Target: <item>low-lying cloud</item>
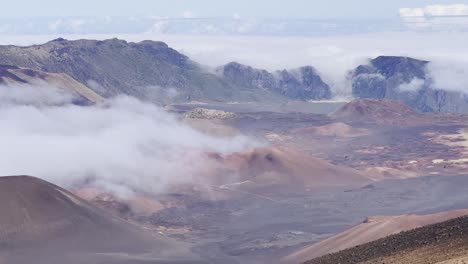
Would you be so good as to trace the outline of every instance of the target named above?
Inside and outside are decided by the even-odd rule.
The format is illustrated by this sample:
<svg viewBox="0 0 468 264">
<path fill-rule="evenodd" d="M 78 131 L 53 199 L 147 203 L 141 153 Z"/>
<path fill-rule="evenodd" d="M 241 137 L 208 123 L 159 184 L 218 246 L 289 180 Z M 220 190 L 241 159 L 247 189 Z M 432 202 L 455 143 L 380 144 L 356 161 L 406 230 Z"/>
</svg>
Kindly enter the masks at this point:
<svg viewBox="0 0 468 264">
<path fill-rule="evenodd" d="M 427 68 L 427 72 L 432 80 L 432 87 L 436 89 L 459 92 L 463 93 L 468 94 L 468 62 L 464 61 L 454 60 L 450 60 L 446 61 L 438 61 L 428 64 Z"/>
<path fill-rule="evenodd" d="M 210 161 L 206 156 L 207 151 L 223 153 L 239 151 L 257 144 L 245 136 L 235 136 L 231 138 L 220 138 L 206 135 L 180 123 L 177 118 L 154 105 L 145 103 L 129 97 L 118 97 L 94 106 L 80 106 L 69 104 L 58 106 L 44 103 L 51 98 L 34 97 L 34 93 L 18 95 L 14 89 L 7 89 L 0 87 L 1 94 L 0 99 L 0 129 L 2 133 L 0 140 L 0 175 L 34 175 L 64 186 L 68 186 L 89 182 L 112 191 L 124 193 L 135 190 L 158 193 L 175 184 L 203 181 L 202 172 Z M 17 100 L 18 96 L 23 99 L 32 96 L 38 100 L 26 103 Z M 53 96 L 61 97 L 60 93 Z"/>
<path fill-rule="evenodd" d="M 13 105 L 32 105 L 36 106 L 57 105 L 70 104 L 76 97 L 76 96 L 62 89 L 48 85 L 44 82 L 43 84 L 39 85 L 24 84 L 12 86 L 0 86 L 0 103 L 6 105 L 12 106 Z"/>
<path fill-rule="evenodd" d="M 424 87 L 425 81 L 425 80 L 417 78 L 415 78 L 410 81 L 410 82 L 402 84 L 398 87 L 399 90 L 403 92 L 415 92 L 419 90 Z"/>
</svg>

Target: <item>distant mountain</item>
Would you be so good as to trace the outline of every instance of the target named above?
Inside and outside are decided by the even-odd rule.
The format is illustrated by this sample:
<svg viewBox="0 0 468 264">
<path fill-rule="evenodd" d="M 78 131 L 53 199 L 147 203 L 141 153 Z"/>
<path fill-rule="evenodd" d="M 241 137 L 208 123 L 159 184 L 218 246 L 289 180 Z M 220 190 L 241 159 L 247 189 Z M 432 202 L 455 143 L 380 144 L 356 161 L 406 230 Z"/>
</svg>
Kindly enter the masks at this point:
<svg viewBox="0 0 468 264">
<path fill-rule="evenodd" d="M 271 72 L 232 62 L 218 68 L 213 73 L 162 42 L 146 41 L 135 43 L 117 39 L 111 39 L 102 41 L 92 40 L 80 40 L 70 41 L 59 38 L 44 44 L 25 47 L 11 46 L 0 46 L 0 64 L 29 69 L 38 72 L 63 74 L 89 88 L 97 95 L 108 97 L 123 94 L 129 95 L 158 104 L 180 103 L 197 101 L 204 102 L 250 102 L 283 103 L 293 99 L 302 101 L 332 99 L 332 92 L 329 85 L 325 83 L 314 67 L 306 66 L 294 69 Z M 429 62 L 405 57 L 382 56 L 370 61 L 369 65 L 361 65 L 350 73 L 353 95 L 358 98 L 394 99 L 422 112 L 441 112 L 468 113 L 468 95 L 434 88 L 433 81 L 425 70 Z"/>
<path fill-rule="evenodd" d="M 135 43 L 127 42 L 123 40 L 113 39 L 101 41 L 91 40 L 82 40 L 70 41 L 63 39 L 57 39 L 44 44 L 26 47 L 8 46 L 0 46 L 0 64 L 11 65 L 52 73 L 65 73 L 92 89 L 97 93 L 105 97 L 121 94 L 131 95 L 138 98 L 158 103 L 165 103 L 195 101 L 210 101 L 214 102 L 247 101 L 285 101 L 289 99 L 305 100 L 331 98 L 330 88 L 321 79 L 312 67 L 303 67 L 293 72 L 283 71 L 276 74 L 266 73 L 258 78 L 258 82 L 271 80 L 271 85 L 260 86 L 253 83 L 257 77 L 252 76 L 257 70 L 235 64 L 230 64 L 224 67 L 226 75 L 221 76 L 211 73 L 184 55 L 169 47 L 164 42 L 146 41 Z"/>
<path fill-rule="evenodd" d="M 381 98 L 398 100 L 403 102 L 413 108 L 423 112 L 448 112 L 459 113 L 468 112 L 468 97 L 458 92 L 453 92 L 437 89 L 433 87 L 433 81 L 426 71 L 426 67 L 429 62 L 406 57 L 380 56 L 370 61 L 369 65 L 359 65 L 351 74 L 353 96 L 357 98 Z"/>
<path fill-rule="evenodd" d="M 315 100 L 330 99 L 332 95 L 330 87 L 323 81 L 315 69 L 311 66 L 307 66 L 292 70 L 284 70 L 271 73 L 265 70 L 257 69 L 244 65 L 235 62 L 231 62 L 219 68 L 218 71 L 227 82 L 243 87 L 250 87 L 253 89 L 262 89 L 278 93 L 291 99 L 304 100 Z"/>
<path fill-rule="evenodd" d="M 431 122 L 432 119 L 428 118 L 425 114 L 417 112 L 417 111 L 406 105 L 402 102 L 396 100 L 384 99 L 356 99 L 346 104 L 335 112 L 331 114 L 331 117 L 341 121 L 369 123 L 375 123 L 385 125 L 414 125 Z"/>
<path fill-rule="evenodd" d="M 0 46 L 0 63 L 39 70 L 54 73 L 66 73 L 83 84 L 87 85 L 100 95 L 107 97 L 122 94 L 130 95 L 151 101 L 162 102 L 166 100 L 195 100 L 199 99 L 214 100 L 232 100 L 239 99 L 231 88 L 215 76 L 202 71 L 199 66 L 187 57 L 172 49 L 162 42 L 145 41 L 138 43 L 129 43 L 122 40 L 114 39 L 102 41 L 86 40 L 69 41 L 64 39 L 57 39 L 44 44 L 28 47 Z"/>
</svg>

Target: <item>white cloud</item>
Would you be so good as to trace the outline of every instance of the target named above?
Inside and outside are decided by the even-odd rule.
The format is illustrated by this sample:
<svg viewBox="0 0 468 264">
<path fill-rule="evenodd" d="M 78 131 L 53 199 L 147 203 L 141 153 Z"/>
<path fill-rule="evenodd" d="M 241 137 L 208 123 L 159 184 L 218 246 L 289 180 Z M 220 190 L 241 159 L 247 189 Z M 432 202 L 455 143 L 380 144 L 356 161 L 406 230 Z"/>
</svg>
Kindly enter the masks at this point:
<svg viewBox="0 0 468 264">
<path fill-rule="evenodd" d="M 356 77 L 360 79 L 373 80 L 379 79 L 380 80 L 385 80 L 385 76 L 381 75 L 383 74 L 376 73 L 372 73 L 368 74 L 367 73 L 363 74 L 360 74 Z"/>
<path fill-rule="evenodd" d="M 455 4 L 451 5 L 429 5 L 425 7 L 421 8 L 401 8 L 399 11 L 401 17 L 421 17 L 426 16 L 426 17 L 449 16 L 468 16 L 468 5 L 462 4 Z"/>
<path fill-rule="evenodd" d="M 451 59 L 453 60 L 443 60 L 435 61 L 429 64 L 427 68 L 428 73 L 431 77 L 433 81 L 433 87 L 438 89 L 461 92 L 467 94 L 468 94 L 468 62 L 459 60 Z"/>
<path fill-rule="evenodd" d="M 240 33 L 241 34 L 246 34 L 250 33 L 255 32 L 258 26 L 258 22 L 254 19 L 249 19 L 247 20 L 243 20 L 238 26 L 237 24 L 236 32 Z"/>
<path fill-rule="evenodd" d="M 425 14 L 429 16 L 468 16 L 468 5 L 462 4 L 455 4 L 453 5 L 431 5 L 426 7 L 425 10 Z"/>
<path fill-rule="evenodd" d="M 82 28 L 88 21 L 84 19 L 72 19 L 68 21 L 68 25 L 73 32 L 79 32 L 83 29 Z"/>
<path fill-rule="evenodd" d="M 61 25 L 62 25 L 63 21 L 62 19 L 57 19 L 57 20 L 49 22 L 48 25 L 48 27 L 49 31 L 53 32 L 57 32 Z"/>
<path fill-rule="evenodd" d="M 25 105 L 44 106 L 70 104 L 76 97 L 76 96 L 62 89 L 50 86 L 45 83 L 43 84 L 36 85 L 24 84 L 18 84 L 13 86 L 5 85 L 0 86 L 0 103 L 5 105 L 13 105 L 18 104 Z"/>
<path fill-rule="evenodd" d="M 406 28 L 415 31 L 442 31 L 465 32 L 468 30 L 468 5 L 462 4 L 456 4 L 452 5 L 431 5 L 421 8 L 402 8 L 399 10 L 400 16 L 403 21 Z"/>
<path fill-rule="evenodd" d="M 17 175 L 24 174 L 33 175 L 66 186 L 91 180 L 105 188 L 116 191 L 128 187 L 128 191 L 135 190 L 157 193 L 174 184 L 187 183 L 203 180 L 203 171 L 210 160 L 206 158 L 206 152 L 218 152 L 223 153 L 242 150 L 257 144 L 244 136 L 236 136 L 229 138 L 220 138 L 206 135 L 180 123 L 176 117 L 151 104 L 146 104 L 130 97 L 120 97 L 95 106 L 78 106 L 74 105 L 58 106 L 16 104 L 7 98 L 16 98 L 21 95 L 15 94 L 4 97 L 13 90 L 9 90 L 0 96 L 0 129 L 2 133 L 0 140 L 0 175 Z"/>
<path fill-rule="evenodd" d="M 399 11 L 400 17 L 420 17 L 425 16 L 425 13 L 423 8 L 401 8 Z"/>
<path fill-rule="evenodd" d="M 190 11 L 187 10 L 187 11 L 182 12 L 181 16 L 184 18 L 195 18 L 196 16 L 194 12 Z"/>
<path fill-rule="evenodd" d="M 398 88 L 400 91 L 405 92 L 414 92 L 419 90 L 424 87 L 425 81 L 425 80 L 417 78 L 414 78 L 414 79 L 407 83 L 401 84 Z"/>
<path fill-rule="evenodd" d="M 147 30 L 146 34 L 164 34 L 167 29 L 169 22 L 166 18 L 160 17 L 152 17 L 153 21 L 151 27 Z"/>
<path fill-rule="evenodd" d="M 90 19 L 73 19 L 69 18 L 71 19 L 59 19 L 48 22 L 47 27 L 50 32 L 58 33 L 63 32 L 70 32 L 77 33 L 83 31 L 83 27 L 88 24 L 92 24 L 94 20 Z"/>
</svg>

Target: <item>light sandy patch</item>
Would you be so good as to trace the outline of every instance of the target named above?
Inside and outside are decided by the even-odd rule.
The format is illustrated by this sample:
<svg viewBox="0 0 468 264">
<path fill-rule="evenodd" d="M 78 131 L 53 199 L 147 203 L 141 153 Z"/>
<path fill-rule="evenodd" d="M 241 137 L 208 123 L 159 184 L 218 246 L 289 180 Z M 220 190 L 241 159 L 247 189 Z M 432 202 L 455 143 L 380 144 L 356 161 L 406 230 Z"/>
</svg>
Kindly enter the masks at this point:
<svg viewBox="0 0 468 264">
<path fill-rule="evenodd" d="M 468 256 L 463 256 L 465 257 L 462 257 L 450 260 L 439 262 L 436 264 L 468 264 Z"/>
<path fill-rule="evenodd" d="M 386 179 L 403 179 L 412 178 L 416 177 L 421 176 L 419 172 L 408 170 L 403 170 L 394 168 L 384 167 L 370 167 L 363 170 L 366 175 L 370 178 L 375 181 L 378 181 Z"/>
</svg>

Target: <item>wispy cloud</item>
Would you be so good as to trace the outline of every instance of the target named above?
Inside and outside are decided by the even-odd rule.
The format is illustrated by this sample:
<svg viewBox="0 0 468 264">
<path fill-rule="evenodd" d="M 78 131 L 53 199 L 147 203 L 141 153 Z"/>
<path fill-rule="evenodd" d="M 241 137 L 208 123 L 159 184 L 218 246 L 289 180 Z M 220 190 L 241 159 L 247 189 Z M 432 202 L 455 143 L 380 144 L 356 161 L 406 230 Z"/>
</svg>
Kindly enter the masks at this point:
<svg viewBox="0 0 468 264">
<path fill-rule="evenodd" d="M 466 61 L 455 59 L 447 59 L 449 60 L 438 61 L 429 64 L 427 68 L 428 74 L 432 77 L 433 81 L 433 87 L 439 89 L 460 92 L 464 93 L 468 95 L 468 62 Z"/>
<path fill-rule="evenodd" d="M 400 91 L 405 92 L 414 92 L 419 90 L 424 87 L 425 81 L 425 80 L 417 78 L 414 78 L 414 79 L 407 83 L 401 84 L 398 88 Z"/>
<path fill-rule="evenodd" d="M 196 15 L 193 11 L 187 10 L 183 12 L 182 11 L 181 17 L 184 18 L 195 18 L 196 16 Z"/>
<path fill-rule="evenodd" d="M 453 5 L 431 5 L 419 8 L 400 8 L 399 13 L 401 18 L 408 29 L 418 31 L 422 30 L 425 31 L 468 31 L 468 5 L 462 4 L 455 4 Z"/>
<path fill-rule="evenodd" d="M 468 16 L 468 5 L 462 4 L 454 4 L 452 5 L 430 5 L 420 8 L 402 8 L 398 11 L 401 17 L 422 17 L 427 16 L 425 17 L 456 16 Z"/>
<path fill-rule="evenodd" d="M 201 183 L 205 180 L 203 172 L 210 161 L 205 152 L 216 152 L 223 153 L 242 150 L 257 144 L 248 138 L 240 135 L 227 138 L 208 136 L 182 124 L 176 117 L 151 104 L 147 104 L 128 97 L 115 98 L 96 106 L 78 106 L 69 104 L 63 105 L 69 98 L 53 89 L 42 89 L 48 93 L 36 98 L 38 87 L 8 88 L 0 87 L 0 129 L 2 133 L 0 140 L 0 175 L 18 175 L 25 174 L 37 176 L 64 186 L 68 186 L 79 183 L 92 182 L 111 191 L 136 190 L 155 193 L 163 191 L 174 184 L 180 184 L 196 182 Z M 61 102 L 61 107 L 43 102 Z"/>
</svg>

